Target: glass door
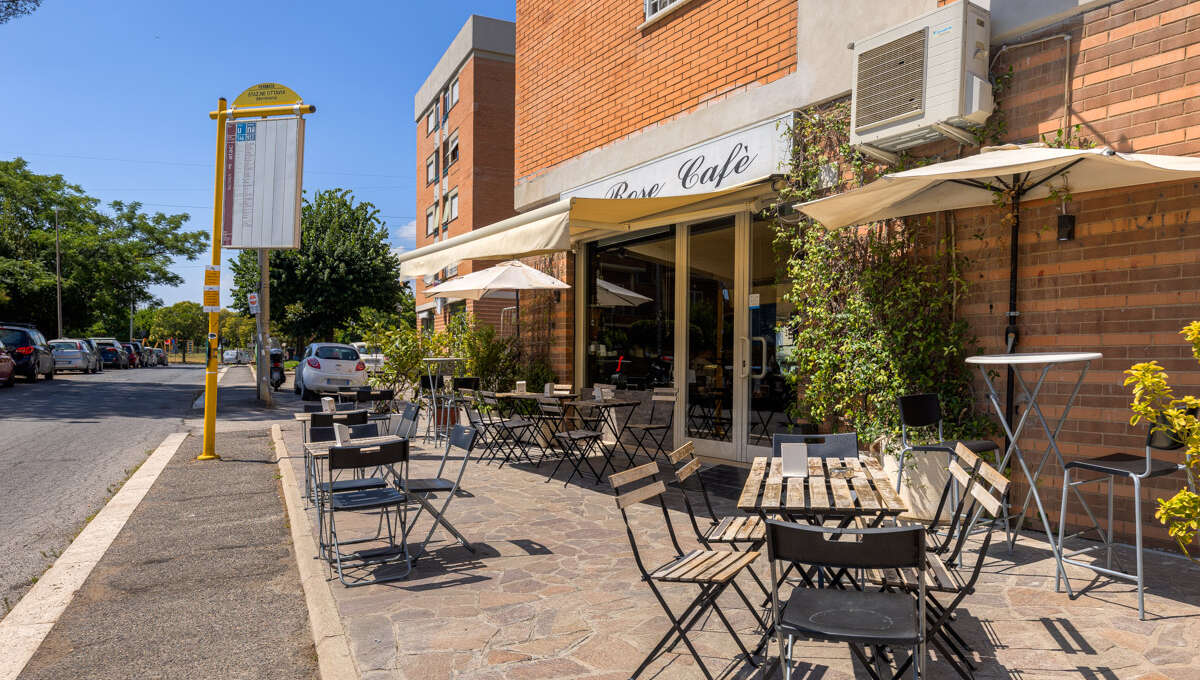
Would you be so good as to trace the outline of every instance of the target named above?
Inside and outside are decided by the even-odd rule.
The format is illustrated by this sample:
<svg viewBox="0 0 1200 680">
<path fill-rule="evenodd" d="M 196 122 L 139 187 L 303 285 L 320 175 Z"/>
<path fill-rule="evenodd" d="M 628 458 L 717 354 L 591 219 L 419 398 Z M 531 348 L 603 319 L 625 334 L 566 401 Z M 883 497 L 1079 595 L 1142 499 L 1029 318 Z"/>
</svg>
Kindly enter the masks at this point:
<svg viewBox="0 0 1200 680">
<path fill-rule="evenodd" d="M 745 444 L 747 448 L 743 460 L 770 454 L 771 438 L 774 433 L 786 430 L 790 421 L 787 408 L 794 402 L 794 388 L 784 375 L 791 368 L 793 344 L 789 333 L 782 326 L 792 314 L 793 305 L 784 298 L 788 290 L 787 257 L 778 253 L 773 244 L 774 231 L 769 222 L 755 219 L 749 223 L 749 270 L 746 309 L 748 320 L 749 369 L 745 377 L 746 393 L 742 407 L 746 414 Z"/>
</svg>

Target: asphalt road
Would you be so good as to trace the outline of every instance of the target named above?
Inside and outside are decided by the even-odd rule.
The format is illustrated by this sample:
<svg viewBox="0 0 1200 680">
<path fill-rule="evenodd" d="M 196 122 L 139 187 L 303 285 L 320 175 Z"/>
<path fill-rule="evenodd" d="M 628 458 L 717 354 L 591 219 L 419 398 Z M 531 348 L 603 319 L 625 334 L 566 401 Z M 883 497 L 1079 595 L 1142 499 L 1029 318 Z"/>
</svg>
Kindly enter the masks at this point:
<svg viewBox="0 0 1200 680">
<path fill-rule="evenodd" d="M 177 366 L 108 371 L 97 375 L 58 374 L 53 381 L 18 382 L 13 389 L 0 389 L 0 599 L 0 617 L 7 613 L 31 585 L 31 579 L 41 574 L 70 542 L 86 520 L 103 506 L 110 494 L 108 488 L 118 486 L 169 433 L 184 429 L 184 419 L 204 381 L 202 365 Z"/>
</svg>

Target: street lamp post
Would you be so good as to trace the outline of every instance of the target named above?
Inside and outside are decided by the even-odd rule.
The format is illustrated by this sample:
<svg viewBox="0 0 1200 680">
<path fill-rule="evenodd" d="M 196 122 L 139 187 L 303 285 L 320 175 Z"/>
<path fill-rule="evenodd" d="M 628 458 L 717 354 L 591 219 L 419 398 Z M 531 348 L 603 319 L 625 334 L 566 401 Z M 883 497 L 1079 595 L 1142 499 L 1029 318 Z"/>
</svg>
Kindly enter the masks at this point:
<svg viewBox="0 0 1200 680">
<path fill-rule="evenodd" d="M 60 248 L 58 214 L 59 206 L 53 208 L 55 216 L 56 256 L 56 285 L 57 307 L 57 337 L 63 337 L 62 303 L 61 294 Z"/>
</svg>

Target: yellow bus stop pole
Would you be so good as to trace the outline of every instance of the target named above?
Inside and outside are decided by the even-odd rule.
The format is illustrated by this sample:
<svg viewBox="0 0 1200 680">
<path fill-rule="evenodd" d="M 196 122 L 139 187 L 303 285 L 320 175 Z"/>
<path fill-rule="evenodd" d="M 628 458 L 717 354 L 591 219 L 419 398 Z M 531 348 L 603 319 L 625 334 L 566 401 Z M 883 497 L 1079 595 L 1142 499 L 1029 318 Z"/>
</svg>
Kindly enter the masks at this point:
<svg viewBox="0 0 1200 680">
<path fill-rule="evenodd" d="M 219 312 L 209 312 L 206 363 L 203 435 L 203 445 L 198 460 L 209 460 L 220 459 L 215 452 L 215 428 L 217 389 L 217 352 L 219 328 Z M 211 265 L 219 267 L 221 263 L 221 231 L 223 219 L 223 193 L 226 105 L 226 98 L 219 98 L 216 118 L 217 124 L 216 156 L 211 253 Z"/>
</svg>

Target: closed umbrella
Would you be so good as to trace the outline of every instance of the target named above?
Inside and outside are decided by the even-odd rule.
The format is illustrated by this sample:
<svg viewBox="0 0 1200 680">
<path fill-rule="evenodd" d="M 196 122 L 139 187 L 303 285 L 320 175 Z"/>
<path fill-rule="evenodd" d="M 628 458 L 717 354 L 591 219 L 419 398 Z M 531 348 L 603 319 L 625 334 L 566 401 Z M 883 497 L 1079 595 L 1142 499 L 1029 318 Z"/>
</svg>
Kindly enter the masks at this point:
<svg viewBox="0 0 1200 680">
<path fill-rule="evenodd" d="M 991 205 L 998 189 L 1011 195 L 1009 311 L 1005 337 L 1007 352 L 1014 352 L 1017 342 L 1017 264 L 1019 236 L 1019 209 L 1022 198 L 1049 198 L 1052 188 L 1068 186 L 1072 194 L 1144 184 L 1200 177 L 1200 158 L 1118 153 L 1108 149 L 1058 149 L 1037 145 L 1014 145 L 986 148 L 980 154 L 883 176 L 870 184 L 841 194 L 796 205 L 799 210 L 828 227 L 837 227 L 931 212 Z M 1011 424 L 1013 407 L 1013 379 L 1011 368 L 1008 376 L 1006 418 Z"/>
<path fill-rule="evenodd" d="M 440 297 L 453 296 L 468 299 L 477 300 L 494 291 L 507 290 L 559 290 L 570 289 L 570 285 L 523 263 L 516 260 L 510 260 L 485 269 L 454 278 L 426 290 L 426 294 Z M 519 292 L 516 306 L 519 314 Z M 518 336 L 520 328 L 518 323 L 517 330 Z"/>
</svg>

